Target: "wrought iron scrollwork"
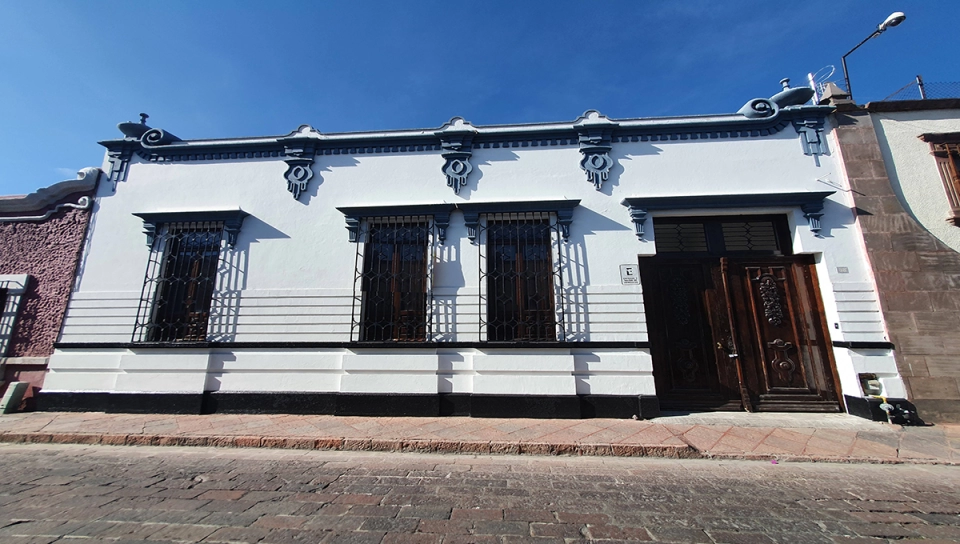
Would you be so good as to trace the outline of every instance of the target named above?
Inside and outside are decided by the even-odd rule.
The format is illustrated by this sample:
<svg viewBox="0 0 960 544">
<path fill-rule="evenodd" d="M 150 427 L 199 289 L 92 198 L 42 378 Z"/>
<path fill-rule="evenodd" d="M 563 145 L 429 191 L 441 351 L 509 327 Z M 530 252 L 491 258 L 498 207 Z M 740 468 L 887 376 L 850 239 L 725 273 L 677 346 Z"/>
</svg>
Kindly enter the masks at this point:
<svg viewBox="0 0 960 544">
<path fill-rule="evenodd" d="M 671 305 L 675 321 L 681 325 L 685 325 L 689 324 L 691 315 L 690 304 L 687 287 L 685 283 L 686 278 L 681 275 L 677 275 L 670 280 L 669 289 Z"/>
<path fill-rule="evenodd" d="M 782 301 L 776 279 L 772 274 L 762 274 L 759 279 L 759 290 L 764 309 L 764 316 L 771 325 L 780 326 L 784 323 L 784 314 Z"/>
</svg>

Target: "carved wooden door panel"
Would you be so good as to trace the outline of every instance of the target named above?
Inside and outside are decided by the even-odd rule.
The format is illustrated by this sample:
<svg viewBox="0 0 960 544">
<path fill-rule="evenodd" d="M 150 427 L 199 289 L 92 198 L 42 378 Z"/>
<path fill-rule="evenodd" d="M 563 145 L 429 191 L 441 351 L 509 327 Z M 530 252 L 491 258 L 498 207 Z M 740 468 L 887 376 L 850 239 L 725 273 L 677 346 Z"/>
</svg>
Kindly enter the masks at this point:
<svg viewBox="0 0 960 544">
<path fill-rule="evenodd" d="M 818 295 L 814 264 L 809 255 L 763 259 L 733 259 L 726 268 L 735 329 L 740 349 L 739 355 L 752 402 L 758 411 L 839 411 L 839 406 L 831 360 L 832 349 L 828 342 Z"/>
<path fill-rule="evenodd" d="M 714 409 L 740 410 L 741 406 L 734 361 L 727 353 L 730 334 L 726 321 L 724 298 L 715 260 L 671 260 L 641 259 L 641 270 L 649 336 L 651 341 L 657 395 L 663 410 Z"/>
<path fill-rule="evenodd" d="M 657 393 L 663 410 L 688 410 L 813 411 L 836 412 L 839 408 L 827 332 L 824 328 L 813 262 L 808 256 L 779 256 L 768 258 L 708 258 L 684 260 L 641 259 L 641 271 Z"/>
</svg>

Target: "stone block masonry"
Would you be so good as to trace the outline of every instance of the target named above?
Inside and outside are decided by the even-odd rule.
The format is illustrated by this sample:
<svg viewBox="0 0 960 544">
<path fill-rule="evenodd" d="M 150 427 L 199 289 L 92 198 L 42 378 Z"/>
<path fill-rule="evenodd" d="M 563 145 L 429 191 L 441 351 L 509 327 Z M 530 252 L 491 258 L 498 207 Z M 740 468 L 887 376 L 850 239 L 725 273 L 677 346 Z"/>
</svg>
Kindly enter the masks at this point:
<svg viewBox="0 0 960 544">
<path fill-rule="evenodd" d="M 960 346 L 960 293 L 957 287 L 960 276 L 960 254 L 943 244 L 919 224 L 904 208 L 891 185 L 870 113 L 863 109 L 849 110 L 837 113 L 837 136 L 869 257 L 878 286 L 881 306 L 891 340 L 896 347 L 896 359 L 910 396 L 927 422 L 960 422 L 960 362 L 957 358 Z"/>
</svg>

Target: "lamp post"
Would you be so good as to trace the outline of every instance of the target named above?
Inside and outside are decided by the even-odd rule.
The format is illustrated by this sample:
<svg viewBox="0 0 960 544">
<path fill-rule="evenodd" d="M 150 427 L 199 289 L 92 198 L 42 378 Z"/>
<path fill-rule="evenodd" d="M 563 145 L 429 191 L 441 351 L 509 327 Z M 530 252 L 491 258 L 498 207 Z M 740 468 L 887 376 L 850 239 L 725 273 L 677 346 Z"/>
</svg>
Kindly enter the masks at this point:
<svg viewBox="0 0 960 544">
<path fill-rule="evenodd" d="M 871 39 L 878 36 L 889 28 L 897 26 L 905 20 L 905 14 L 902 12 L 894 12 L 881 23 L 874 32 L 842 56 L 842 64 L 847 92 L 851 100 L 853 99 L 851 86 L 846 61 L 846 57 Z"/>
</svg>

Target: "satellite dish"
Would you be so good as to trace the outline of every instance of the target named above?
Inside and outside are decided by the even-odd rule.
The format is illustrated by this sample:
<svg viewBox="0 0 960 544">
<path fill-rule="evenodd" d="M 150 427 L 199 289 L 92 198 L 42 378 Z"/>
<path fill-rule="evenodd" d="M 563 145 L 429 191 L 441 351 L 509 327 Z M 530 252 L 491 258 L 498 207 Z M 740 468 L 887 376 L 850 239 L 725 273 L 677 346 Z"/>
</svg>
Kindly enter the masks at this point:
<svg viewBox="0 0 960 544">
<path fill-rule="evenodd" d="M 831 79 L 836 70 L 834 65 L 828 65 L 813 73 L 808 73 L 808 81 L 810 86 L 814 91 L 814 102 L 818 104 L 824 92 L 825 85 L 832 80 Z"/>
</svg>

